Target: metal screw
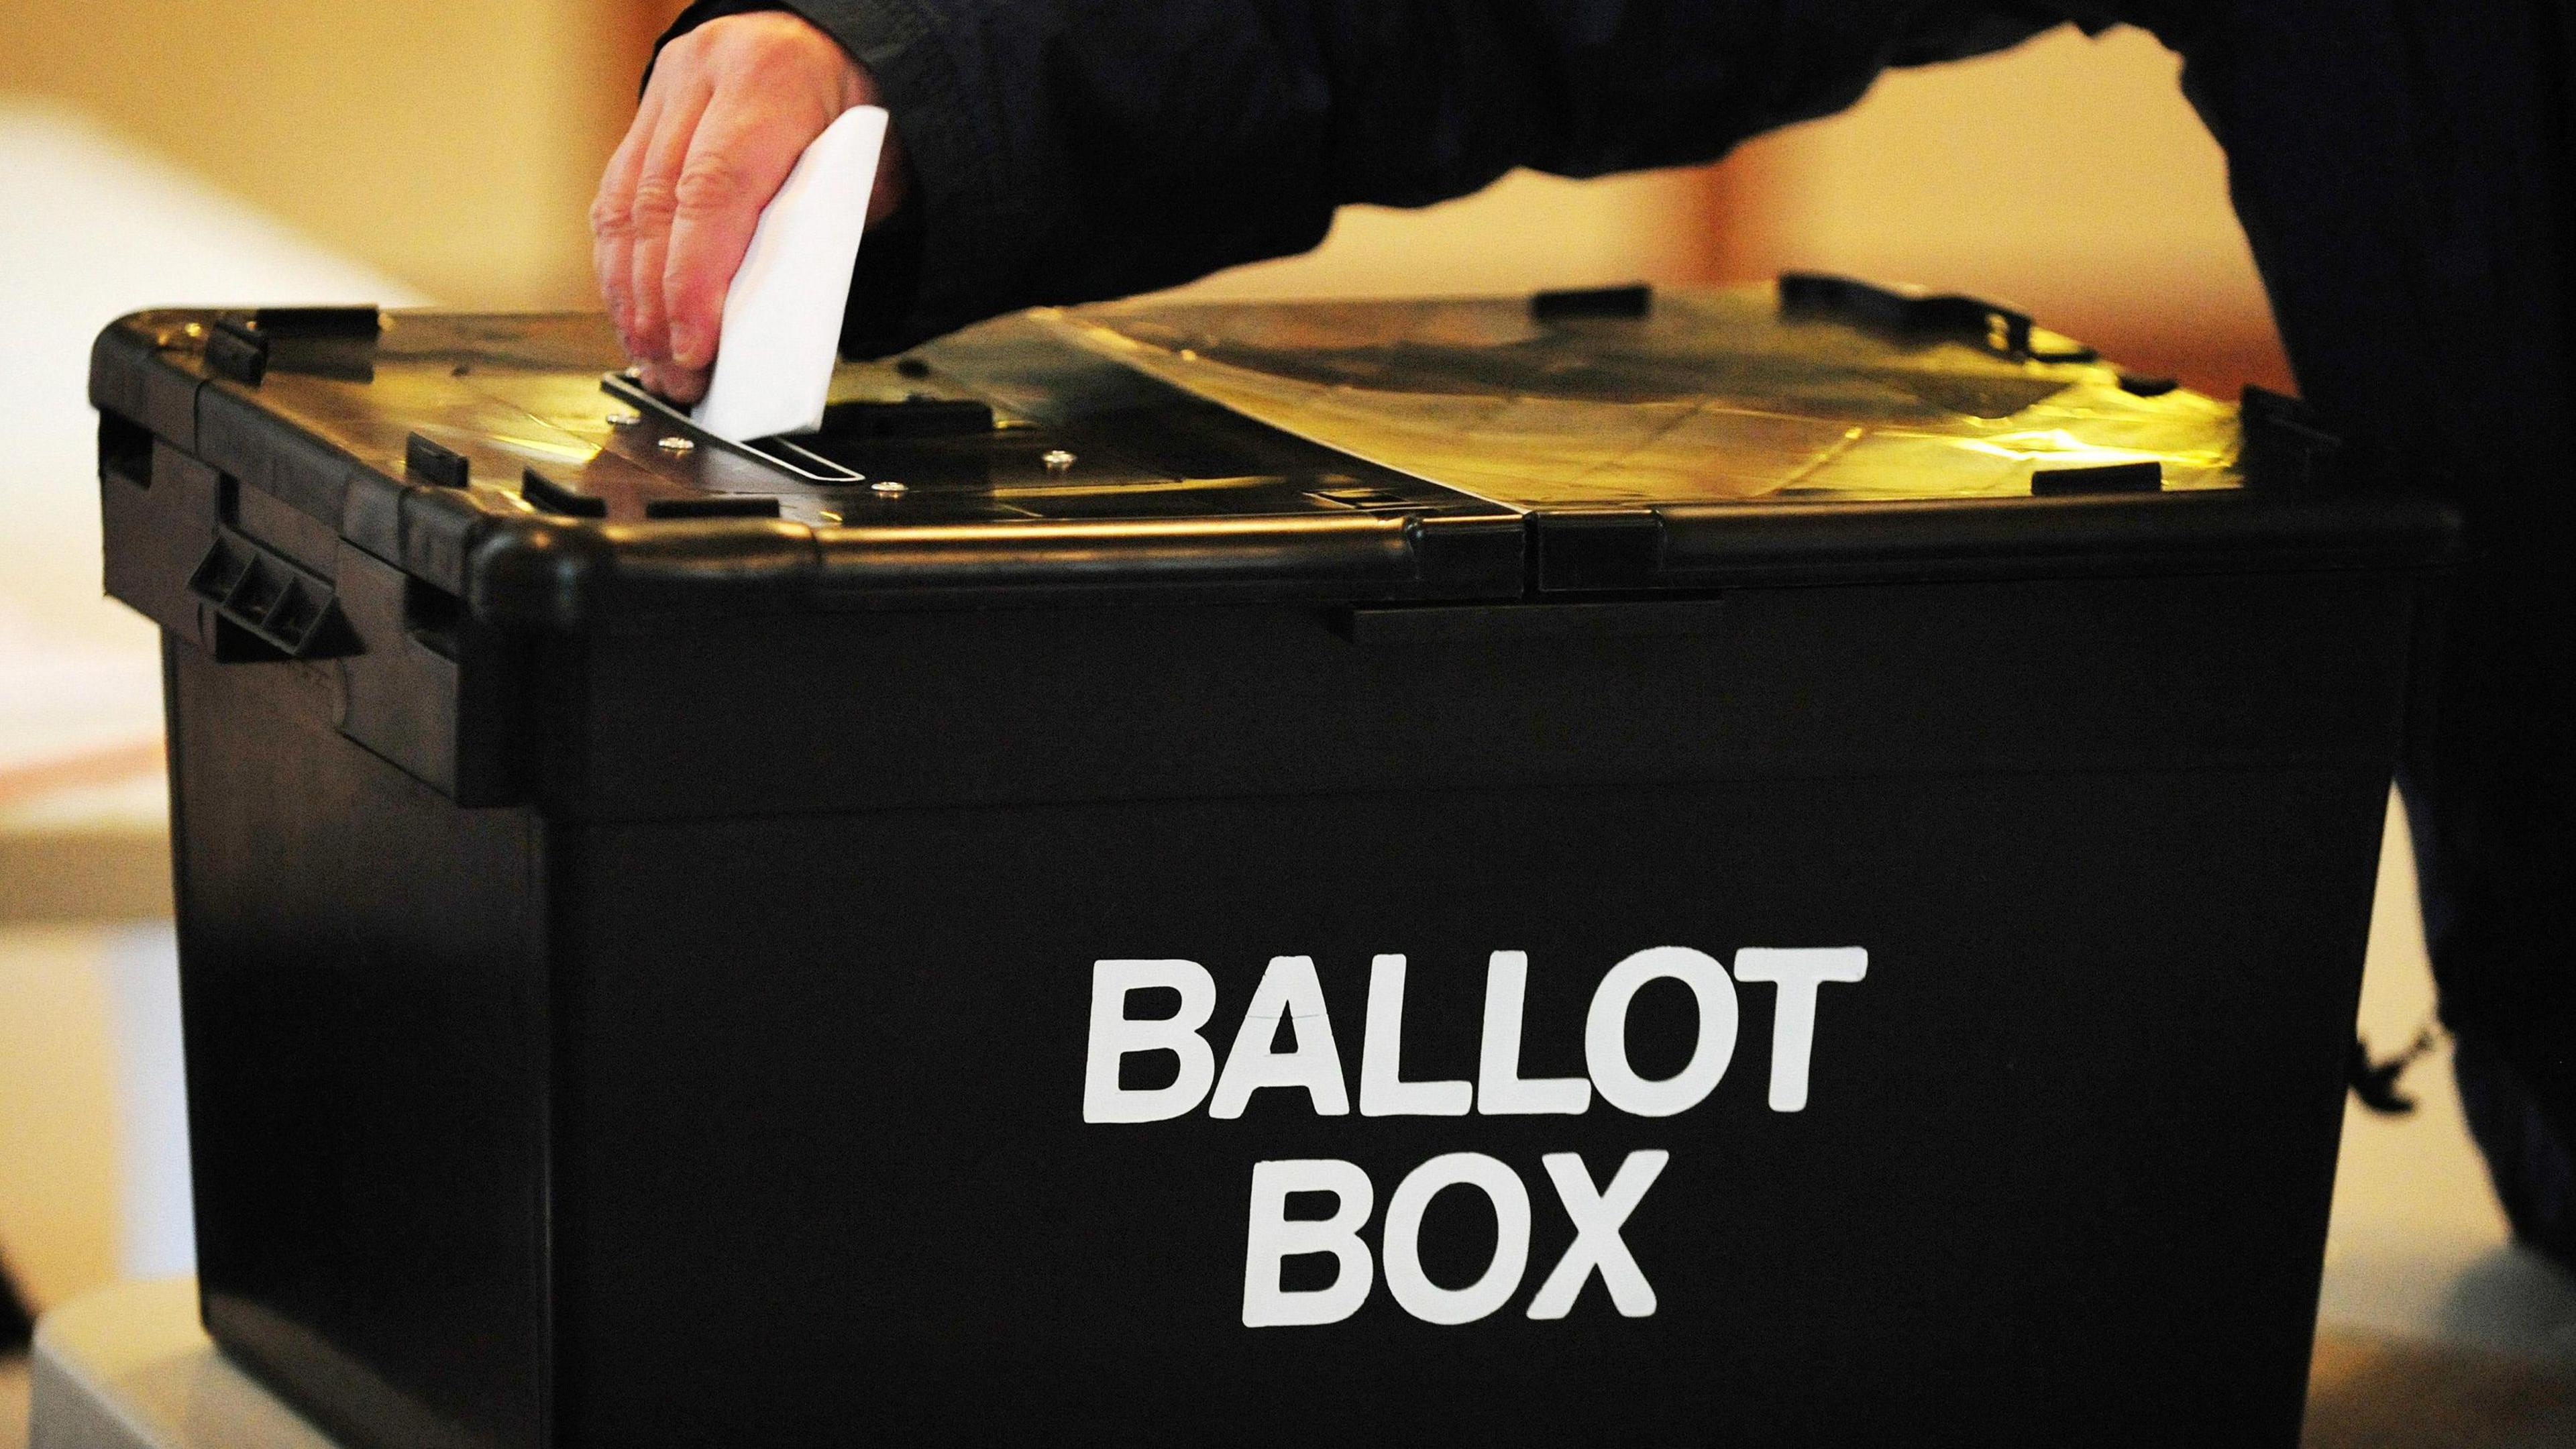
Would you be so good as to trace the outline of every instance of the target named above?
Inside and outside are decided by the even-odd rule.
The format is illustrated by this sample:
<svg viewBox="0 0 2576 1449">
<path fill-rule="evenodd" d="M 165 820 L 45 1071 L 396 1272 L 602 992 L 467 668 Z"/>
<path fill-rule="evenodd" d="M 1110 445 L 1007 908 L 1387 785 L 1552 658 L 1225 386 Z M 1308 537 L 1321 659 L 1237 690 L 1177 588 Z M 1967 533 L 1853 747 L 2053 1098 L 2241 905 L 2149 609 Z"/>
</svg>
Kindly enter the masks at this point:
<svg viewBox="0 0 2576 1449">
<path fill-rule="evenodd" d="M 630 427 L 639 424 L 642 420 L 641 413 L 629 410 L 614 410 L 606 415 L 605 421 L 616 427 Z"/>
<path fill-rule="evenodd" d="M 696 445 L 691 439 L 677 435 L 666 435 L 658 438 L 657 447 L 666 452 L 677 455 L 691 452 Z"/>
<path fill-rule="evenodd" d="M 1041 461 L 1050 474 L 1061 475 L 1067 472 L 1076 461 L 1076 454 L 1059 448 L 1048 451 L 1041 455 Z"/>
<path fill-rule="evenodd" d="M 641 371 L 639 366 L 629 366 L 621 371 L 619 375 L 624 378 L 631 381 L 640 379 Z"/>
<path fill-rule="evenodd" d="M 893 496 L 903 494 L 908 490 L 904 483 L 893 480 L 880 480 L 870 485 L 872 491 L 880 495 Z"/>
</svg>

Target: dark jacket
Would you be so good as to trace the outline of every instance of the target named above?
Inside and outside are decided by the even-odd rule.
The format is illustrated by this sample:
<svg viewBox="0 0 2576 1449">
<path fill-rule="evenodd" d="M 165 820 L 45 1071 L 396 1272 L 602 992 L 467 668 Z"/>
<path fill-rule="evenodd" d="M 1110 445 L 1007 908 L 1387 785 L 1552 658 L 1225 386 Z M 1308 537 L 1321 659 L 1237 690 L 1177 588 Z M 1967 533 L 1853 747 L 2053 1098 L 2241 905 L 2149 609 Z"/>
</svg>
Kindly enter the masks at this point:
<svg viewBox="0 0 2576 1449">
<path fill-rule="evenodd" d="M 1886 68 L 2010 45 L 2063 17 L 1990 4 L 1881 0 L 1797 4 L 1592 0 L 1420 3 L 1408 0 L 710 0 L 684 13 L 672 33 L 735 10 L 793 9 L 837 37 L 876 77 L 919 179 L 918 204 L 877 240 L 854 300 L 852 350 L 879 353 L 1009 309 L 1128 295 L 1316 245 L 1341 203 L 1419 206 L 1474 191 L 1516 166 L 1578 176 L 1709 161 L 1751 135 L 1848 106 Z"/>
<path fill-rule="evenodd" d="M 1751 134 L 1848 105 L 1882 69 L 1995 48 L 2062 21 L 2143 24 L 2185 57 L 2185 89 L 2228 154 L 2233 193 L 2305 395 L 2365 465 L 2447 493 L 2463 508 L 2473 552 L 2451 611 L 2437 730 L 2412 740 L 2405 774 L 2431 942 L 2470 1116 L 2518 1228 L 2576 1261 L 2576 888 L 2576 717 L 2560 699 L 2576 676 L 2571 286 L 2571 24 L 2561 0 L 1867 0 L 800 0 L 787 7 L 718 0 L 684 14 L 681 28 L 726 10 L 791 7 L 831 33 L 874 72 L 915 166 L 916 201 L 864 249 L 846 339 L 854 352 L 879 353 L 1010 308 L 1118 296 L 1314 245 L 1340 203 L 1423 204 L 1474 190 L 1515 165 L 1574 175 L 1711 160 Z"/>
<path fill-rule="evenodd" d="M 852 351 L 877 354 L 1009 309 L 1127 295 L 1315 245 L 1340 203 L 1425 204 L 1474 191 L 1516 165 L 1576 176 L 1711 160 L 1750 135 L 1848 106 L 1882 70 L 2003 47 L 2059 22 L 2145 24 L 2188 59 L 2187 89 L 2231 156 L 2239 206 L 2311 398 L 2372 434 L 2423 408 L 2415 375 L 2383 366 L 2389 354 L 2486 372 L 2494 337 L 2543 330 L 2532 365 L 2560 368 L 2565 268 L 2552 249 L 2565 233 L 2568 42 L 2555 0 L 1944 0 L 793 0 L 702 0 L 676 22 L 674 33 L 731 10 L 791 8 L 834 35 L 874 73 L 913 162 L 918 200 L 867 249 L 848 333 Z"/>
</svg>

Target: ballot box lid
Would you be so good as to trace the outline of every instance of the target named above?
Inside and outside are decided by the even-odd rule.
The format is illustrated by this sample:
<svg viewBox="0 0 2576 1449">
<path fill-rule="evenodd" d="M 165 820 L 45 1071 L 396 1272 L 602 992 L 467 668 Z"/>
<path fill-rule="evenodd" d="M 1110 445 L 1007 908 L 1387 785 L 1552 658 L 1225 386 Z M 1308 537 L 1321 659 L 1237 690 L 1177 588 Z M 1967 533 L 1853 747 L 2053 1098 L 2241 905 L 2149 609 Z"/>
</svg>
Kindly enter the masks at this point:
<svg viewBox="0 0 2576 1449">
<path fill-rule="evenodd" d="M 551 631 L 678 614 L 1138 601 L 1462 602 L 1859 580 L 2402 566 L 2438 561 L 2452 545 L 2450 516 L 2422 498 L 2340 485 L 2334 445 L 2285 400 L 2254 397 L 2244 410 L 2117 368 L 2005 306 L 1795 275 L 1771 289 L 1649 292 L 1642 288 L 1442 301 L 1229 304 L 1152 301 L 1005 317 L 893 358 L 841 366 L 821 433 L 738 444 L 708 434 L 620 373 L 616 337 L 600 316 L 381 312 L 371 307 L 145 311 L 107 328 L 92 354 L 104 473 L 148 489 L 162 469 L 208 473 L 203 516 L 155 523 L 150 549 L 189 565 L 190 593 L 290 655 L 311 646 L 340 548 L 388 566 L 479 623 Z"/>
</svg>

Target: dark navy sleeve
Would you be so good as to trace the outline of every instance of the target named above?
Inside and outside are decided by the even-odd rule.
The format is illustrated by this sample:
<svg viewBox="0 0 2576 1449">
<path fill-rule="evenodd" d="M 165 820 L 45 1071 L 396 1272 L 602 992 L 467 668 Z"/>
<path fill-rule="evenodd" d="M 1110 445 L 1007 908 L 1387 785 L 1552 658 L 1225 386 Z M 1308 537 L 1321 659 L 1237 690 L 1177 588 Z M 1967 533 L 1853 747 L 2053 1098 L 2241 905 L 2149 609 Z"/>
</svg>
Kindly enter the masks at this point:
<svg viewBox="0 0 2576 1449">
<path fill-rule="evenodd" d="M 846 341 L 854 352 L 878 353 L 1011 309 L 1132 294 L 1315 245 L 1341 203 L 1419 205 L 1469 193 L 1517 166 L 1574 176 L 1710 161 L 1757 132 L 1849 105 L 1885 66 L 1934 60 L 2015 43 L 2054 18 L 1960 0 L 1000 0 L 796 0 L 789 5 L 699 4 L 683 15 L 673 33 L 731 9 L 789 8 L 829 32 L 874 74 L 913 165 L 915 201 L 863 260 Z"/>
</svg>

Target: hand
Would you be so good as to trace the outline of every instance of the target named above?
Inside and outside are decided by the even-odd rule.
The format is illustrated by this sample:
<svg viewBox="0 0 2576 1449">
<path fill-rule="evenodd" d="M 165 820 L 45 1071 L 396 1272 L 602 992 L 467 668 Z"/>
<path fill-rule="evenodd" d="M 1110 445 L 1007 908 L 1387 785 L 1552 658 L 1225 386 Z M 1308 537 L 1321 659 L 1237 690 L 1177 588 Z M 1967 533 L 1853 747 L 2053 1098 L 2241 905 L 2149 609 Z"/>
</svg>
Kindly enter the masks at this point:
<svg viewBox="0 0 2576 1449">
<path fill-rule="evenodd" d="M 874 80 L 831 37 L 800 18 L 780 11 L 721 16 L 671 41 L 662 49 L 634 121 L 609 162 L 590 213 L 596 270 L 608 309 L 645 387 L 685 405 L 703 396 L 716 354 L 724 300 L 760 216 L 806 147 L 843 112 L 878 100 Z M 898 143 L 890 134 L 866 217 L 871 225 L 901 202 L 905 174 Z"/>
</svg>

